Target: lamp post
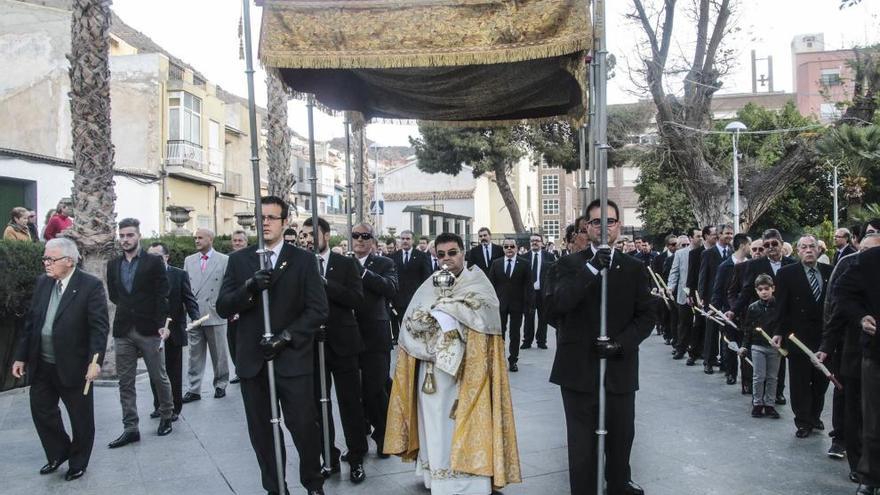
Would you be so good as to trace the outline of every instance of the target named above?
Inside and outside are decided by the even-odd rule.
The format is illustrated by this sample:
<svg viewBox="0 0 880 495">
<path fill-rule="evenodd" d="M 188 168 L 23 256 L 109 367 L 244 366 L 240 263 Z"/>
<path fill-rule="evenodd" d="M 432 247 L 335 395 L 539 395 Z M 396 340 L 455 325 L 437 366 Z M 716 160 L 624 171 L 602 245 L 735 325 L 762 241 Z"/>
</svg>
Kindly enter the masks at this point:
<svg viewBox="0 0 880 495">
<path fill-rule="evenodd" d="M 838 192 L 839 186 L 838 179 L 839 181 L 838 172 L 838 166 L 836 163 L 833 167 L 833 225 L 835 232 L 839 227 L 839 215 Z"/>
<path fill-rule="evenodd" d="M 725 131 L 732 133 L 733 151 L 733 219 L 734 233 L 737 234 L 740 232 L 740 210 L 739 187 L 738 153 L 737 146 L 740 132 L 747 130 L 747 126 L 741 122 L 737 121 L 733 121 L 725 127 Z"/>
</svg>

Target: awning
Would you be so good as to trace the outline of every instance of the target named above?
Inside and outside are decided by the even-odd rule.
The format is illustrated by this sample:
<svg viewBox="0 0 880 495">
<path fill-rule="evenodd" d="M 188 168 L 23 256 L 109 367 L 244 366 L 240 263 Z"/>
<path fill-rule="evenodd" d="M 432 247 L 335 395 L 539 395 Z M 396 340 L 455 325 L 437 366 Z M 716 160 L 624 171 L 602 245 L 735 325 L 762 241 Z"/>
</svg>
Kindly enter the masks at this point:
<svg viewBox="0 0 880 495">
<path fill-rule="evenodd" d="M 260 59 L 267 68 L 278 68 L 285 83 L 296 93 L 313 93 L 322 106 L 332 110 L 361 112 L 367 120 L 375 118 L 438 121 L 500 123 L 530 119 L 568 118 L 578 120 L 584 116 L 586 77 L 585 55 L 591 41 L 587 0 L 264 0 L 260 47 Z"/>
</svg>

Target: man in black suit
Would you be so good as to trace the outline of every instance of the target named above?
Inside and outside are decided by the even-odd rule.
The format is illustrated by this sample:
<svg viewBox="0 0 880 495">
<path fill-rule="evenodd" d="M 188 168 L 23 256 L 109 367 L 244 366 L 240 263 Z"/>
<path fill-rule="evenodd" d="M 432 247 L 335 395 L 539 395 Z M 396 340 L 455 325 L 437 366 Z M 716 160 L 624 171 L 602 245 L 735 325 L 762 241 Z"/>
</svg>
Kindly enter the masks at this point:
<svg viewBox="0 0 880 495">
<path fill-rule="evenodd" d="M 524 334 L 521 349 L 527 349 L 531 347 L 533 340 L 537 339 L 537 347 L 541 349 L 547 349 L 547 320 L 543 305 L 543 288 L 545 284 L 549 267 L 558 259 L 553 253 L 544 250 L 543 235 L 534 232 L 530 237 L 530 251 L 523 257 L 528 264 L 531 274 L 533 292 L 528 300 L 529 304 L 525 316 Z M 537 332 L 535 326 L 535 319 L 537 313 Z"/>
<path fill-rule="evenodd" d="M 227 340 L 230 359 L 234 367 L 236 363 L 235 359 L 235 348 L 238 320 L 238 315 L 236 314 L 227 319 Z M 232 248 L 233 252 L 246 248 L 248 245 L 248 238 L 246 233 L 242 230 L 235 230 L 232 235 Z M 234 384 L 240 383 L 240 379 L 235 372 L 229 383 Z"/>
<path fill-rule="evenodd" d="M 286 202 L 275 196 L 262 197 L 263 236 L 270 268 L 265 270 L 255 245 L 230 254 L 217 305 L 217 312 L 223 319 L 239 313 L 236 343 L 236 364 L 250 437 L 260 468 L 263 488 L 270 493 L 285 494 L 288 487 L 278 485 L 266 361 L 273 360 L 277 396 L 284 422 L 290 432 L 299 455 L 300 481 L 310 495 L 323 494 L 323 478 L 320 471 L 321 440 L 314 398 L 314 338 L 319 328 L 328 318 L 328 305 L 323 283 L 314 254 L 282 242 L 282 233 L 287 226 L 289 210 Z M 264 323 L 261 298 L 267 294 L 269 299 L 271 338 L 264 338 Z M 286 457 L 282 441 L 282 467 Z"/>
<path fill-rule="evenodd" d="M 733 313 L 738 316 L 744 316 L 749 305 L 758 299 L 754 286 L 755 280 L 762 273 L 770 276 L 777 285 L 776 276 L 781 267 L 796 263 L 795 259 L 782 255 L 783 240 L 781 235 L 777 229 L 768 229 L 763 232 L 762 237 L 764 255 L 747 263 L 745 267 L 745 273 L 741 280 L 739 295 L 732 309 Z M 786 369 L 786 358 L 781 359 L 778 375 L 776 405 L 784 405 L 788 402 L 784 396 Z"/>
<path fill-rule="evenodd" d="M 527 261 L 517 257 L 516 252 L 517 248 L 515 239 L 505 238 L 502 245 L 505 256 L 494 261 L 489 272 L 488 277 L 494 288 L 498 297 L 501 320 L 502 336 L 507 335 L 509 317 L 509 328 L 510 332 L 508 336 L 509 352 L 508 359 L 510 372 L 518 372 L 518 359 L 520 343 L 520 332 L 524 313 L 529 303 L 529 297 L 534 291 L 532 287 L 533 282 L 530 268 Z"/>
<path fill-rule="evenodd" d="M 393 334 L 392 341 L 396 343 L 401 321 L 414 293 L 422 283 L 432 274 L 431 269 L 429 255 L 413 247 L 413 231 L 405 230 L 400 233 L 400 247 L 390 256 L 394 263 L 398 276 L 399 288 L 393 302 L 394 319 L 396 324 L 392 326 Z"/>
<path fill-rule="evenodd" d="M 717 229 L 713 226 L 706 226 L 699 233 L 694 231 L 694 238 L 688 260 L 688 272 L 685 286 L 691 305 L 698 305 L 698 296 L 703 297 L 699 292 L 699 279 L 702 263 L 702 255 L 705 251 L 714 247 L 717 240 Z M 692 341 L 696 359 L 702 358 L 705 343 L 706 331 L 706 319 L 700 315 L 695 315 L 692 328 Z M 692 358 L 687 361 L 694 365 L 695 360 Z"/>
<path fill-rule="evenodd" d="M 746 262 L 751 241 L 746 234 L 741 233 L 734 235 L 730 248 L 731 253 L 719 266 L 714 281 L 711 295 L 711 299 L 707 299 L 717 309 L 725 313 L 728 318 L 732 319 L 732 313 L 728 314 L 730 306 L 727 296 L 727 289 L 737 268 Z M 737 366 L 738 356 L 724 344 L 721 345 L 723 361 L 727 384 L 732 385 L 736 383 L 738 371 Z M 720 327 L 720 332 L 730 340 L 742 345 L 742 336 L 737 330 L 727 325 Z M 744 359 L 741 364 L 743 381 L 743 393 L 751 388 L 751 373 Z"/>
<path fill-rule="evenodd" d="M 363 276 L 364 302 L 356 312 L 358 323 L 364 342 L 364 349 L 359 358 L 365 415 L 373 429 L 371 436 L 376 443 L 378 456 L 385 459 L 388 455 L 383 453 L 386 420 L 389 400 L 389 395 L 386 386 L 390 376 L 390 365 L 391 337 L 389 324 L 390 318 L 388 304 L 397 293 L 398 281 L 394 263 L 388 258 L 371 253 L 373 234 L 373 227 L 365 222 L 352 227 L 353 252 L 363 268 Z"/>
<path fill-rule="evenodd" d="M 95 435 L 93 391 L 83 396 L 84 385 L 98 377 L 104 355 L 109 327 L 109 320 L 104 287 L 99 279 L 75 267 L 80 257 L 75 243 L 67 238 L 60 237 L 47 241 L 42 260 L 46 274 L 38 278 L 16 351 L 12 371 L 13 377 L 20 378 L 26 373 L 31 377 L 30 401 L 32 417 L 48 461 L 40 470 L 40 474 L 48 474 L 55 471 L 64 462 L 69 460 L 69 469 L 65 476 L 68 481 L 82 477 L 88 465 Z M 65 404 L 71 424 L 73 436 L 72 441 L 65 430 L 58 404 L 59 399 Z"/>
<path fill-rule="evenodd" d="M 358 356 L 365 348 L 354 311 L 364 304 L 362 268 L 358 262 L 350 257 L 331 252 L 329 245 L 330 225 L 322 218 L 318 218 L 319 235 L 318 242 L 318 255 L 319 271 L 322 275 L 329 306 L 329 315 L 326 323 L 325 370 L 327 381 L 326 396 L 330 398 L 331 386 L 335 383 L 336 396 L 346 444 L 348 451 L 344 457 L 350 466 L 350 478 L 353 483 L 361 483 L 365 478 L 363 459 L 368 449 L 365 430 Z M 335 446 L 335 430 L 332 418 L 332 401 L 329 405 L 331 454 L 329 475 L 340 471 L 340 452 Z M 312 218 L 308 217 L 303 223 L 307 249 L 314 252 L 313 227 Z M 315 404 L 319 408 L 322 394 L 319 381 L 315 384 Z M 320 372 L 317 356 L 315 374 Z"/>
<path fill-rule="evenodd" d="M 814 353 L 818 351 L 823 331 L 823 307 L 831 271 L 831 266 L 817 263 L 818 251 L 818 242 L 813 235 L 804 235 L 797 241 L 797 250 L 800 261 L 781 268 L 776 275 L 776 299 L 778 311 L 778 319 L 773 325 L 775 344 L 780 345 L 792 333 Z M 790 387 L 791 407 L 795 416 L 796 434 L 797 438 L 805 438 L 815 429 L 824 430 L 824 425 L 820 419 L 829 380 L 813 366 L 809 357 L 793 345 L 789 344 Z"/>
<path fill-rule="evenodd" d="M 184 270 L 168 265 L 169 252 L 166 246 L 160 242 L 153 242 L 147 250 L 147 253 L 161 258 L 165 264 L 169 287 L 169 310 L 172 321 L 169 327 L 170 333 L 164 344 L 164 355 L 166 371 L 171 385 L 173 404 L 173 410 L 172 421 L 176 421 L 182 409 L 182 349 L 188 344 L 188 337 L 186 331 L 186 319 L 188 315 L 193 322 L 200 318 L 198 303 L 192 291 L 188 274 Z M 156 384 L 151 381 L 151 388 L 153 395 L 154 410 L 150 415 L 151 419 L 160 417 L 159 406 L 159 399 L 156 388 Z"/>
<path fill-rule="evenodd" d="M 466 256 L 467 266 L 468 268 L 474 265 L 478 266 L 488 276 L 489 271 L 493 261 L 504 256 L 504 252 L 500 246 L 491 242 L 491 232 L 487 227 L 481 227 L 478 232 L 479 244 L 470 249 Z"/>
<path fill-rule="evenodd" d="M 697 291 L 703 304 L 702 309 L 707 312 L 712 301 L 715 281 L 719 266 L 732 254 L 731 241 L 734 234 L 732 225 L 726 224 L 713 229 L 709 233 L 709 243 L 712 247 L 707 247 L 701 255 L 700 268 Z M 698 319 L 703 320 L 705 330 L 703 352 L 704 370 L 705 374 L 714 374 L 713 366 L 721 366 L 717 359 L 719 351 L 719 332 L 723 329 L 714 322 L 706 320 L 701 314 Z"/>
<path fill-rule="evenodd" d="M 172 432 L 173 402 L 170 383 L 166 372 L 163 353 L 159 351 L 159 345 L 170 333 L 166 326 L 166 319 L 169 314 L 168 300 L 169 286 L 164 263 L 159 257 L 147 254 L 140 246 L 139 220 L 127 217 L 118 223 L 118 236 L 123 254 L 110 260 L 107 265 L 107 283 L 109 299 L 117 306 L 113 325 L 120 398 L 123 415 L 124 432 L 107 446 L 117 448 L 139 440 L 136 387 L 135 381 L 138 357 L 142 356 L 147 367 L 150 380 L 156 384 L 159 400 L 160 424 L 157 432 L 160 437 Z"/>
<path fill-rule="evenodd" d="M 848 255 L 856 252 L 856 250 L 852 244 L 852 235 L 849 229 L 844 228 L 840 228 L 835 231 L 834 236 L 835 252 L 832 258 L 832 266 L 836 265 L 839 260 Z"/>
<path fill-rule="evenodd" d="M 862 351 L 861 373 L 862 409 L 863 420 L 861 437 L 862 441 L 862 450 L 857 469 L 858 480 L 860 484 L 857 495 L 873 495 L 880 489 L 880 395 L 875 392 L 880 389 L 880 339 L 877 335 L 878 308 L 880 308 L 880 284 L 877 283 L 876 276 L 880 271 L 880 248 L 873 248 L 859 254 L 841 275 L 839 283 L 835 287 L 838 308 L 844 320 L 859 324 L 861 331 L 859 338 Z"/>
<path fill-rule="evenodd" d="M 632 482 L 629 461 L 634 436 L 635 392 L 638 388 L 638 346 L 650 333 L 654 324 L 654 308 L 643 266 L 638 260 L 607 248 L 599 249 L 601 229 L 599 201 L 593 201 L 587 208 L 588 215 L 575 221 L 580 230 L 587 230 L 592 246 L 583 251 L 561 258 L 555 265 L 558 276 L 555 288 L 555 307 L 563 316 L 559 329 L 557 350 L 550 378 L 551 382 L 560 385 L 566 417 L 571 494 L 596 494 L 597 480 L 597 456 L 598 381 L 600 356 L 607 357 L 606 394 L 606 472 L 602 474 L 607 482 L 608 493 L 618 495 L 643 494 L 643 490 Z M 607 327 L 609 342 L 598 341 L 601 297 L 601 270 L 608 268 Z M 619 234 L 619 212 L 615 203 L 608 201 L 608 242 L 613 245 Z"/>
<path fill-rule="evenodd" d="M 669 307 L 665 304 L 657 304 L 657 322 L 663 336 L 666 345 L 673 345 L 675 339 L 677 324 L 677 312 L 674 299 L 671 299 Z M 671 262 L 678 245 L 678 238 L 673 234 L 665 236 L 664 243 L 665 249 L 652 260 L 650 265 L 655 274 L 661 277 L 664 281 L 668 279 L 669 270 L 671 270 Z M 656 287 L 655 282 L 650 282 L 648 287 Z"/>
</svg>

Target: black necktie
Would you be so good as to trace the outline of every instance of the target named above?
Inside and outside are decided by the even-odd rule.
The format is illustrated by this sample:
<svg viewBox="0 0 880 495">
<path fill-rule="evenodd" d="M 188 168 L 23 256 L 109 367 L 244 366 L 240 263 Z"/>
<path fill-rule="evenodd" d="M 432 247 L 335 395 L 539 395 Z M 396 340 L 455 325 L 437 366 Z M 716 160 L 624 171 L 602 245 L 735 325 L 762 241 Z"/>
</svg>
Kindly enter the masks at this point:
<svg viewBox="0 0 880 495">
<path fill-rule="evenodd" d="M 438 269 L 438 265 L 437 260 L 435 257 L 433 260 L 433 271 L 437 271 Z"/>
<path fill-rule="evenodd" d="M 506 275 L 510 278 L 512 274 L 512 264 L 511 266 L 512 259 L 508 259 L 507 262 L 507 264 Z"/>
<path fill-rule="evenodd" d="M 538 262 L 539 254 L 533 251 L 532 266 L 531 264 L 533 282 L 536 282 L 538 279 Z"/>
<path fill-rule="evenodd" d="M 405 251 L 404 254 L 404 264 L 407 264 L 409 261 L 409 251 Z"/>
<path fill-rule="evenodd" d="M 320 268 L 321 273 L 322 277 L 325 276 L 325 263 L 324 258 L 319 256 Z"/>
<path fill-rule="evenodd" d="M 819 302 L 821 295 L 821 291 L 818 280 L 816 274 L 816 269 L 812 267 L 809 271 L 809 280 L 811 288 L 815 301 Z"/>
<path fill-rule="evenodd" d="M 489 247 L 485 245 L 484 250 L 486 266 L 490 266 L 490 260 L 491 262 L 489 251 Z"/>
</svg>

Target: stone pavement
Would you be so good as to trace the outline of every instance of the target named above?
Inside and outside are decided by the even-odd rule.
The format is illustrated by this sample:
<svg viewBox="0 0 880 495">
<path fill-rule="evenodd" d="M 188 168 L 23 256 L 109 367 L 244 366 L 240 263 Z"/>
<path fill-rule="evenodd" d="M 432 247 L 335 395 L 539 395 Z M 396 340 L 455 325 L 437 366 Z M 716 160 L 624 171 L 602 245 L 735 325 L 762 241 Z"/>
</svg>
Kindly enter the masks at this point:
<svg viewBox="0 0 880 495">
<path fill-rule="evenodd" d="M 637 394 L 636 435 L 632 461 L 634 480 L 642 485 L 649 495 L 726 495 L 853 494 L 856 487 L 847 480 L 847 462 L 830 460 L 825 454 L 830 442 L 826 435 L 815 434 L 807 439 L 796 439 L 790 409 L 781 406 L 782 420 L 751 419 L 749 399 L 739 394 L 739 386 L 725 386 L 723 374 L 704 375 L 701 366 L 685 367 L 683 361 L 672 361 L 661 337 L 651 336 L 641 349 L 641 391 Z M 88 471 L 82 480 L 64 482 L 65 465 L 52 475 L 40 476 L 36 471 L 46 462 L 30 417 L 27 391 L 15 391 L 0 395 L 0 494 L 74 494 L 262 494 L 258 468 L 249 442 L 238 385 L 229 385 L 227 398 L 216 400 L 206 388 L 202 401 L 187 404 L 170 437 L 155 436 L 157 421 L 147 418 L 152 406 L 147 380 L 138 381 L 141 442 L 112 451 L 105 446 L 122 432 L 117 389 L 99 386 L 96 390 L 96 442 Z M 519 373 L 510 374 L 524 481 L 504 489 L 504 495 L 552 495 L 568 493 L 565 425 L 559 390 L 547 381 L 555 346 L 551 335 L 550 350 L 522 350 Z M 345 462 L 342 474 L 324 484 L 327 494 L 427 494 L 414 475 L 414 466 L 395 459 L 380 460 L 375 456 L 373 443 L 365 464 L 368 480 L 359 486 L 349 482 Z M 296 454 L 287 435 L 288 479 L 292 494 L 304 493 L 298 482 Z M 830 427 L 830 391 L 823 420 Z M 341 442 L 341 428 L 337 428 L 337 442 Z"/>
</svg>

